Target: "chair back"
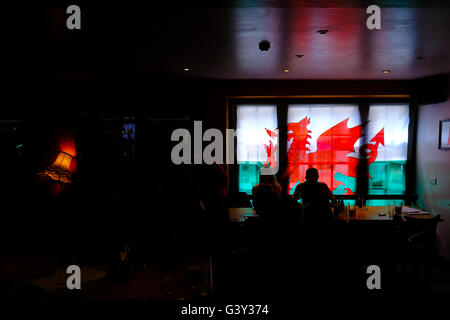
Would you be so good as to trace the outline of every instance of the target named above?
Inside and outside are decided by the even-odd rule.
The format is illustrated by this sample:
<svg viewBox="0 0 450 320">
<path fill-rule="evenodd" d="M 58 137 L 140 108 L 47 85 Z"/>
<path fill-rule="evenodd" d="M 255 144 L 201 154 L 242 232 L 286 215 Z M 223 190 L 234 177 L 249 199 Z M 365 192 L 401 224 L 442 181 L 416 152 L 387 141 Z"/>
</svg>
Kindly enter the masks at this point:
<svg viewBox="0 0 450 320">
<path fill-rule="evenodd" d="M 244 192 L 232 192 L 229 194 L 228 207 L 231 208 L 251 208 L 252 206 L 251 202 L 250 201 L 250 197 Z"/>
<path fill-rule="evenodd" d="M 427 259 L 431 258 L 436 255 L 436 229 L 438 224 L 441 220 L 440 215 L 438 215 L 429 218 L 409 216 L 405 216 L 405 226 L 407 238 L 410 247 L 418 259 Z"/>
<path fill-rule="evenodd" d="M 435 235 L 437 226 L 441 220 L 440 215 L 433 216 L 429 218 L 427 217 L 425 218 L 421 216 L 411 216 L 405 215 L 405 226 L 409 232 L 413 234 L 423 232 L 425 232 L 431 235 Z"/>
</svg>

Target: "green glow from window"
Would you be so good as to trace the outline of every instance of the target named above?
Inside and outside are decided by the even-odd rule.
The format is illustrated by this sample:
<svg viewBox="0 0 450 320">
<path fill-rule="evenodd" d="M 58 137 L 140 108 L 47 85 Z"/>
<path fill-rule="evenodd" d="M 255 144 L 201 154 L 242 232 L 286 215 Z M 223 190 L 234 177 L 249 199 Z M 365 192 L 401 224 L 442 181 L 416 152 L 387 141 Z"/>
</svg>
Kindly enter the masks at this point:
<svg viewBox="0 0 450 320">
<path fill-rule="evenodd" d="M 376 199 L 378 200 L 366 200 L 366 206 L 384 206 L 405 204 L 404 200 L 399 199 L 393 200 L 384 199 L 386 200 L 380 200 Z"/>
<path fill-rule="evenodd" d="M 260 169 L 264 166 L 264 162 L 256 162 L 247 161 L 239 163 L 239 192 L 245 192 L 250 195 L 252 194 L 252 189 L 254 185 L 258 184 L 259 180 Z"/>
<path fill-rule="evenodd" d="M 346 188 L 350 189 L 354 194 L 356 191 L 356 179 L 357 178 L 344 175 L 340 172 L 336 172 L 334 176 L 335 180 L 343 183 L 343 186 L 342 184 L 338 186 L 334 191 L 333 189 L 333 194 L 338 195 L 342 195 L 347 193 Z"/>
<path fill-rule="evenodd" d="M 405 159 L 400 161 L 376 161 L 369 166 L 369 174 L 372 178 L 369 181 L 369 194 L 404 194 L 406 189 L 405 180 L 405 169 L 406 163 Z"/>
</svg>

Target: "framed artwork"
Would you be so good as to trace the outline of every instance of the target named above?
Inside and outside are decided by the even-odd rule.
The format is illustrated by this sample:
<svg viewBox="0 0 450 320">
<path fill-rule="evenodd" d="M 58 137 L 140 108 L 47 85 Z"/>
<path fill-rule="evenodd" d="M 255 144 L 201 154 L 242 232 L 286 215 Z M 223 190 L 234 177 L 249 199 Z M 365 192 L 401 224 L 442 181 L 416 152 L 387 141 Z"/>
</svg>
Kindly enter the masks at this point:
<svg viewBox="0 0 450 320">
<path fill-rule="evenodd" d="M 450 149 L 450 119 L 446 119 L 448 120 L 442 120 L 440 121 L 439 130 L 439 149 Z"/>
</svg>

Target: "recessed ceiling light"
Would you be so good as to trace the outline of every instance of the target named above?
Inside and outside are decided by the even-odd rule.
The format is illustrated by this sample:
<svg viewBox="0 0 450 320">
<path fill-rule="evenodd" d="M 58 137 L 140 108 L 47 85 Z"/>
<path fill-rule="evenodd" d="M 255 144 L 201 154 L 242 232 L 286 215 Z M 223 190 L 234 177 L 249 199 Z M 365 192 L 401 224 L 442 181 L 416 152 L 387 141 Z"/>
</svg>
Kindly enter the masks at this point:
<svg viewBox="0 0 450 320">
<path fill-rule="evenodd" d="M 283 69 L 283 72 L 288 73 L 291 71 L 289 68 L 285 68 L 287 69 Z"/>
<path fill-rule="evenodd" d="M 185 66 L 184 71 L 190 71 L 190 69 L 186 67 Z"/>
<path fill-rule="evenodd" d="M 323 29 L 316 31 L 320 34 L 324 34 L 328 33 L 328 30 L 324 29 Z"/>
<path fill-rule="evenodd" d="M 390 70 L 386 70 L 388 69 L 381 71 L 385 74 L 388 74 L 392 71 Z"/>
</svg>

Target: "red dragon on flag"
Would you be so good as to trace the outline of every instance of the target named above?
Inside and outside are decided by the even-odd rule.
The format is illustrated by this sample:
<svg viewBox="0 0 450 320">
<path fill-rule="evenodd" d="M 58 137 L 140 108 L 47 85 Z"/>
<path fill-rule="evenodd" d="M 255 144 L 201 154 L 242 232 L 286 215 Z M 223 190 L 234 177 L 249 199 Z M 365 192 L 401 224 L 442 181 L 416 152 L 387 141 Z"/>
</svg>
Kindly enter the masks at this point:
<svg viewBox="0 0 450 320">
<path fill-rule="evenodd" d="M 286 176 L 290 178 L 288 189 L 288 193 L 291 193 L 292 188 L 298 183 L 303 181 L 307 169 L 311 167 L 318 169 L 320 177 L 320 181 L 326 183 L 332 191 L 343 185 L 346 194 L 353 194 L 355 190 L 352 190 L 341 181 L 335 180 L 335 174 L 340 173 L 346 176 L 355 178 L 357 174 L 357 170 L 359 158 L 350 154 L 355 152 L 354 145 L 362 136 L 362 129 L 368 122 L 349 128 L 348 124 L 349 117 L 322 133 L 317 140 L 317 150 L 311 153 L 309 140 L 311 131 L 306 127 L 311 123 L 310 118 L 306 117 L 298 122 L 288 124 L 288 128 L 287 140 L 291 143 L 288 152 Z M 378 152 L 378 148 L 380 144 L 384 146 L 384 127 L 366 144 L 362 145 L 359 149 L 359 157 L 367 159 L 368 166 L 376 160 Z M 268 156 L 265 166 L 275 167 L 275 154 L 277 146 L 270 141 L 268 145 L 264 145 Z M 267 133 L 272 140 L 278 136 L 278 128 L 273 131 L 266 129 Z"/>
</svg>

